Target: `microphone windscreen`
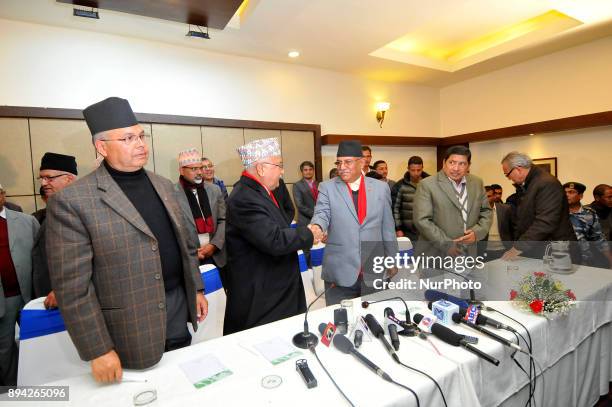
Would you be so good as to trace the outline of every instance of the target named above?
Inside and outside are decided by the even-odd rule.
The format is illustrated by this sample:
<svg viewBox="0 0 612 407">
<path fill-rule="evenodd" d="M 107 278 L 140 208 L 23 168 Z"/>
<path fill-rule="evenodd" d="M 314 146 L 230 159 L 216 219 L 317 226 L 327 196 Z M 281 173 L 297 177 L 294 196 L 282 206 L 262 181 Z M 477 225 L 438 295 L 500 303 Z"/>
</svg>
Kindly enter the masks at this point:
<svg viewBox="0 0 612 407">
<path fill-rule="evenodd" d="M 435 322 L 431 327 L 431 332 L 437 337 L 443 341 L 451 345 L 456 346 L 460 346 L 463 336 L 458 334 L 457 333 L 442 325 Z"/>
<path fill-rule="evenodd" d="M 419 324 L 421 321 L 423 317 L 424 316 L 416 312 L 413 317 L 413 321 L 417 324 Z"/>
<path fill-rule="evenodd" d="M 385 318 L 389 316 L 395 316 L 393 309 L 389 307 L 386 307 L 384 310 L 384 314 Z"/>
<path fill-rule="evenodd" d="M 350 340 L 345 336 L 341 334 L 339 334 L 334 336 L 333 341 L 334 347 L 344 353 L 349 354 L 354 347 Z"/>
<path fill-rule="evenodd" d="M 454 313 L 452 316 L 452 320 L 456 323 L 460 323 L 460 322 L 462 318 L 460 314 L 458 313 Z"/>
<path fill-rule="evenodd" d="M 384 332 L 382 328 L 376 319 L 372 314 L 367 314 L 365 318 L 367 326 L 375 337 L 379 338 L 379 335 L 384 335 Z"/>
<path fill-rule="evenodd" d="M 321 335 L 322 335 L 324 331 L 327 326 L 328 325 L 324 323 L 320 323 L 318 327 L 318 329 Z"/>
</svg>

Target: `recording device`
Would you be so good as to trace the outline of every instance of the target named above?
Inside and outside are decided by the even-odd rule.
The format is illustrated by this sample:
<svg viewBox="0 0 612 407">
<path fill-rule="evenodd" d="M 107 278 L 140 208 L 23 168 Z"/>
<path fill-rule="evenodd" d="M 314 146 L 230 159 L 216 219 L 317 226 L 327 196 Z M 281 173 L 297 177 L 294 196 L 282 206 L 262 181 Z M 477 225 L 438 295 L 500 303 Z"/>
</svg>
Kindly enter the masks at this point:
<svg viewBox="0 0 612 407">
<path fill-rule="evenodd" d="M 524 353 L 528 353 L 519 346 L 519 345 L 512 342 L 482 327 L 467 321 L 463 318 L 461 316 L 458 312 L 452 315 L 452 320 L 456 323 L 462 323 L 476 330 L 485 334 L 503 345 L 507 346 Z"/>
<path fill-rule="evenodd" d="M 359 348 L 361 346 L 363 338 L 363 332 L 359 329 L 357 329 L 354 334 L 354 344 L 355 348 Z"/>
<path fill-rule="evenodd" d="M 354 346 L 346 336 L 342 335 L 336 335 L 333 340 L 334 346 L 337 349 L 346 354 L 352 354 L 356 358 L 363 364 L 382 378 L 387 381 L 392 382 L 391 377 L 376 365 L 356 350 Z"/>
<path fill-rule="evenodd" d="M 399 358 L 395 352 L 395 349 L 389 343 L 386 339 L 384 335 L 384 331 L 376 319 L 372 314 L 367 314 L 365 318 L 368 327 L 374 336 L 381 340 L 381 341 L 388 352 L 393 358 L 397 363 L 400 363 Z"/>
<path fill-rule="evenodd" d="M 296 361 L 296 369 L 304 381 L 308 390 L 317 386 L 317 381 L 311 371 L 309 367 L 306 359 L 300 359 Z"/>
<path fill-rule="evenodd" d="M 431 326 L 431 333 L 441 340 L 450 345 L 458 347 L 460 346 L 493 364 L 498 367 L 500 361 L 473 346 L 466 341 L 464 336 L 457 333 L 441 324 L 433 323 Z M 423 315 L 417 313 L 414 316 L 415 323 L 418 323 L 424 318 Z"/>
<path fill-rule="evenodd" d="M 384 309 L 385 322 L 385 326 L 387 327 L 393 348 L 399 352 L 400 344 L 398 333 L 398 326 L 394 323 L 388 323 L 388 316 L 394 316 L 394 312 L 392 308 L 388 307 Z"/>
<path fill-rule="evenodd" d="M 339 308 L 334 310 L 334 325 L 336 326 L 338 334 L 347 334 L 348 324 L 347 310 L 344 308 Z"/>
<path fill-rule="evenodd" d="M 318 344 L 318 340 L 317 336 L 309 331 L 308 320 L 307 321 L 308 312 L 311 306 L 322 296 L 331 288 L 335 287 L 335 283 L 333 283 L 326 289 L 309 304 L 305 313 L 304 322 L 304 327 L 303 331 L 298 333 L 293 336 L 292 343 L 297 347 L 303 349 L 314 348 Z"/>
</svg>

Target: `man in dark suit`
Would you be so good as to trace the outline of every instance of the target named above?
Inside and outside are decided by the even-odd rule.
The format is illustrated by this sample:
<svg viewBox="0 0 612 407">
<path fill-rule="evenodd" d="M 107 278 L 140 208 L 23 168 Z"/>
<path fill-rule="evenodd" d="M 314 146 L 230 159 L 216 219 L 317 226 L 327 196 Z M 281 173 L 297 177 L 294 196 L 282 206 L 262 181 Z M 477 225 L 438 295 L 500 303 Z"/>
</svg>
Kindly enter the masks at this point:
<svg viewBox="0 0 612 407">
<path fill-rule="evenodd" d="M 300 164 L 300 170 L 302 174 L 302 179 L 293 185 L 293 197 L 298 210 L 298 225 L 308 225 L 314 213 L 314 209 L 318 194 L 318 184 L 315 178 L 315 168 L 313 163 L 309 161 L 305 161 Z"/>
<path fill-rule="evenodd" d="M 123 368 L 142 369 L 155 365 L 166 351 L 189 345 L 191 338 L 187 328 L 188 320 L 197 330 L 197 322 L 206 318 L 207 306 L 197 262 L 195 242 L 188 235 L 187 229 L 196 228 L 193 219 L 184 214 L 185 195 L 176 190 L 172 182 L 143 169 L 148 159 L 148 150 L 143 129 L 138 123 L 127 100 L 112 97 L 90 106 L 83 111 L 97 152 L 105 159 L 96 170 L 57 193 L 49 202 L 47 214 L 47 257 L 52 286 L 68 332 L 81 358 L 91 363 L 93 377 L 100 382 L 121 381 Z"/>
<path fill-rule="evenodd" d="M 306 301 L 298 263 L 297 251 L 312 247 L 314 234 L 304 225 L 293 229 L 272 191 L 278 187 L 283 165 L 278 138 L 269 138 L 252 141 L 238 149 L 244 168 L 241 178 L 235 185 L 228 200 L 226 234 L 226 242 L 228 247 L 227 302 L 223 334 L 229 334 L 302 313 L 306 310 Z"/>
<path fill-rule="evenodd" d="M 513 217 L 514 245 L 501 257 L 505 260 L 512 260 L 522 254 L 527 256 L 542 257 L 544 245 L 534 245 L 533 242 L 542 241 L 576 241 L 576 237 L 569 219 L 569 211 L 568 204 L 563 187 L 555 177 L 541 168 L 534 166 L 529 156 L 515 151 L 506 155 L 501 161 L 503 174 L 515 184 L 520 185 L 522 189 L 519 202 Z"/>
<path fill-rule="evenodd" d="M 41 190 L 47 199 L 75 181 L 78 174 L 77 165 L 75 157 L 58 153 L 46 152 L 42 158 L 38 178 L 41 184 Z M 57 303 L 55 294 L 52 290 L 47 263 L 47 258 L 45 249 L 46 241 L 45 237 L 46 231 L 46 207 L 37 212 L 39 222 L 41 226 L 32 251 L 33 269 L 33 282 L 34 298 L 46 296 L 44 303 L 46 308 L 57 308 Z"/>
</svg>

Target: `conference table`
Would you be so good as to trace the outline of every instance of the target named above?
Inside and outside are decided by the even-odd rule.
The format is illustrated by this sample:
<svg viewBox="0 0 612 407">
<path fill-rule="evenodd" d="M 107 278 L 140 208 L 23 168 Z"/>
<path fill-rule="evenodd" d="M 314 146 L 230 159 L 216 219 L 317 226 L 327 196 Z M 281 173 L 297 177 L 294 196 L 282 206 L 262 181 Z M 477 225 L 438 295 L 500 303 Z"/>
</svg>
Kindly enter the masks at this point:
<svg viewBox="0 0 612 407">
<path fill-rule="evenodd" d="M 231 335 L 210 340 L 165 354 L 159 364 L 145 371 L 125 371 L 125 381 L 119 384 L 97 384 L 88 373 L 49 384 L 55 386 L 69 386 L 70 402 L 53 402 L 53 405 L 132 406 L 134 394 L 154 388 L 158 397 L 149 406 L 222 405 L 284 406 L 349 405 L 327 376 L 311 351 L 295 348 L 291 343 L 292 337 L 303 329 L 304 314 L 293 317 Z M 607 394 L 612 375 L 612 270 L 575 266 L 575 272 L 568 275 L 554 275 L 576 294 L 578 302 L 568 314 L 549 319 L 521 310 L 508 301 L 485 301 L 485 305 L 501 311 L 525 324 L 531 335 L 538 376 L 535 398 L 538 406 L 593 406 L 601 394 Z M 451 346 L 435 338 L 400 337 L 399 357 L 403 363 L 426 372 L 438 382 L 449 406 L 524 406 L 528 398 L 528 379 L 511 358 L 512 350 L 467 327 L 451 324 L 451 329 L 480 338 L 476 347 L 501 361 L 496 366 L 461 348 Z M 338 385 L 355 406 L 416 406 L 416 398 L 408 390 L 383 380 L 352 356 L 320 343 L 315 352 Z M 421 406 L 443 406 L 442 397 L 431 379 L 394 362 L 378 339 L 366 336 L 358 350 L 398 382 L 409 387 L 418 395 Z M 508 263 L 499 260 L 487 264 L 488 286 L 506 287 L 516 283 L 521 275 L 542 270 L 542 260 L 522 258 L 512 263 L 512 271 L 508 272 Z M 400 320 L 404 318 L 404 304 L 399 301 L 376 303 L 363 310 L 360 298 L 352 301 L 352 322 L 360 315 L 373 314 L 382 325 L 384 308 L 391 307 Z M 330 306 L 310 312 L 308 316 L 310 331 L 318 334 L 318 324 L 333 321 L 333 311 L 340 306 Z M 297 359 L 305 359 L 317 381 L 316 387 L 309 390 L 295 368 Z M 425 301 L 408 301 L 410 315 L 429 313 Z M 525 336 L 523 328 L 496 312 L 482 312 L 512 327 Z M 369 296 L 370 300 L 406 294 L 401 290 L 385 290 Z M 203 377 L 217 371 L 216 379 L 196 383 L 198 374 Z M 3 405 L 41 405 L 41 402 L 12 402 L 2 400 Z M 515 357 L 527 370 L 528 356 L 517 352 Z M 494 331 L 508 339 L 516 339 L 509 331 Z"/>
</svg>

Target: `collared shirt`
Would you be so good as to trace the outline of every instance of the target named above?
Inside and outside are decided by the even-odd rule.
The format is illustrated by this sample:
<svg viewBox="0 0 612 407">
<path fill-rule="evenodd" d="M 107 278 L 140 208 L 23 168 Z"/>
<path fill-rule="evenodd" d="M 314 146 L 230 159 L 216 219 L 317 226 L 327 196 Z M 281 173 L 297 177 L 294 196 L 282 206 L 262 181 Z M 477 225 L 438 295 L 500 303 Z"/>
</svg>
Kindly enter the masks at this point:
<svg viewBox="0 0 612 407">
<path fill-rule="evenodd" d="M 6 209 L 4 206 L 1 212 L 0 210 L 0 217 L 4 218 L 5 220 L 6 218 Z"/>
<path fill-rule="evenodd" d="M 351 183 L 348 183 L 349 188 L 353 191 L 358 191 L 360 186 L 361 180 L 361 175 L 358 179 Z"/>
<path fill-rule="evenodd" d="M 457 192 L 457 193 L 461 193 L 462 185 L 462 184 L 466 184 L 466 178 L 467 177 L 463 176 L 459 183 L 458 183 L 450 178 L 451 177 L 447 177 Z"/>
</svg>

